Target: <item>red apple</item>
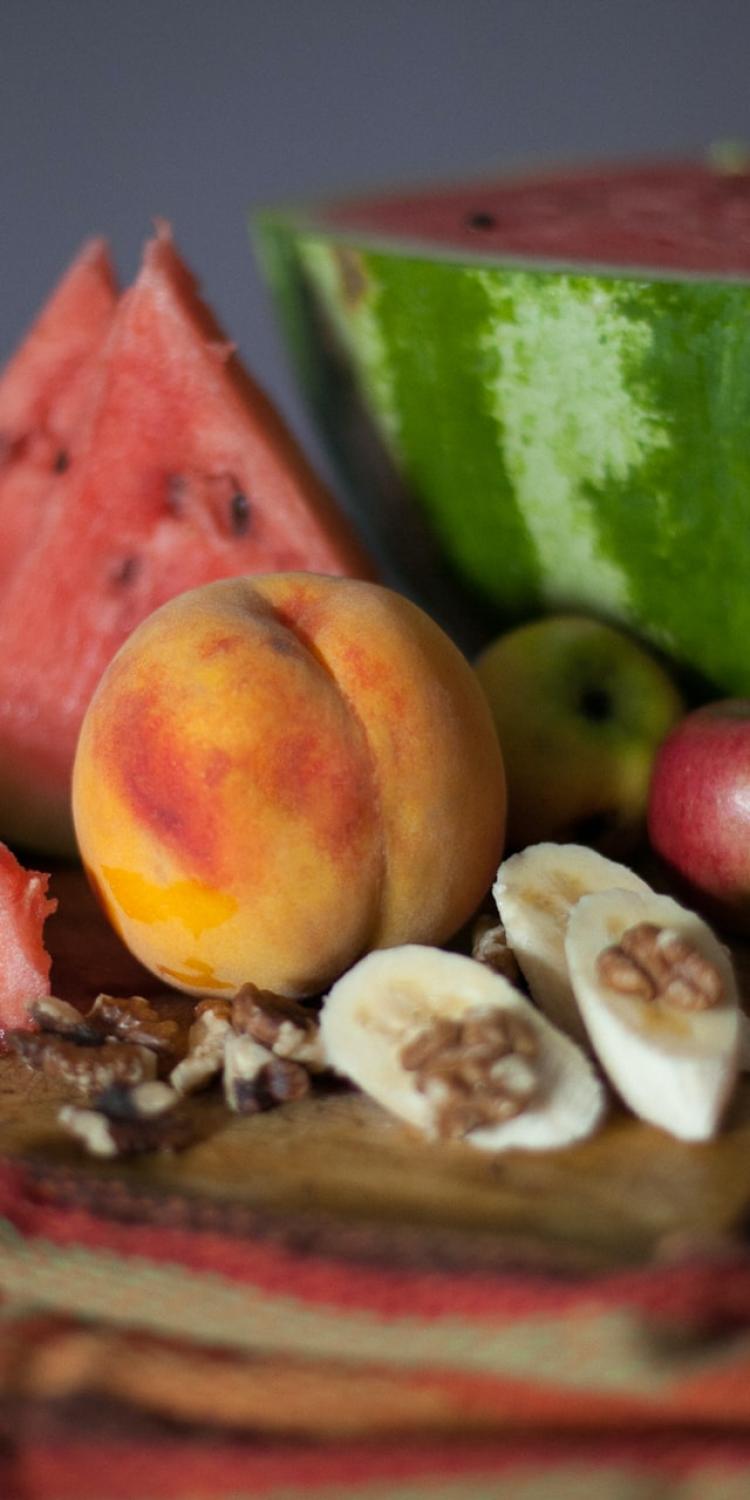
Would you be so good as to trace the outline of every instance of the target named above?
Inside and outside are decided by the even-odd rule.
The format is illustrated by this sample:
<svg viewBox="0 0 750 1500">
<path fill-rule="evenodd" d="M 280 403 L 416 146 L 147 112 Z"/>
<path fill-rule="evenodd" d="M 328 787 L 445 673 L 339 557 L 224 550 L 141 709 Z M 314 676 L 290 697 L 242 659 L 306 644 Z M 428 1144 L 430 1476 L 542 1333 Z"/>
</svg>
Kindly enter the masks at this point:
<svg viewBox="0 0 750 1500">
<path fill-rule="evenodd" d="M 648 812 L 648 831 L 653 848 L 676 875 L 685 895 L 722 925 L 734 931 L 750 933 L 750 699 L 728 699 L 706 705 L 686 715 L 667 736 L 656 757 L 651 781 Z"/>
</svg>

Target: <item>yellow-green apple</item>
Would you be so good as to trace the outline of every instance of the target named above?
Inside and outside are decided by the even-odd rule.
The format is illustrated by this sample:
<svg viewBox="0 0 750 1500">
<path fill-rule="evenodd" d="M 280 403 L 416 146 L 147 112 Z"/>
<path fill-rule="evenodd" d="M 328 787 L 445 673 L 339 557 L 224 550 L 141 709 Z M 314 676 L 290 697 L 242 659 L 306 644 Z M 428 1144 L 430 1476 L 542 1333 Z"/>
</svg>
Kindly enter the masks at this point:
<svg viewBox="0 0 750 1500">
<path fill-rule="evenodd" d="M 194 993 L 231 993 L 247 980 L 290 997 L 320 992 L 369 949 L 408 943 L 441 943 L 470 918 L 492 882 L 503 846 L 505 791 L 501 752 L 489 709 L 468 662 L 433 621 L 406 598 L 375 584 L 307 574 L 286 574 L 219 581 L 184 594 L 159 609 L 133 633 L 104 675 L 83 723 L 74 769 L 73 808 L 81 855 L 112 922 L 135 955 L 168 982 Z"/>
<path fill-rule="evenodd" d="M 503 748 L 508 788 L 508 847 L 517 849 L 543 840 L 583 842 L 620 856 L 630 852 L 643 832 L 650 774 L 655 750 L 683 710 L 681 697 L 666 670 L 630 636 L 598 620 L 573 614 L 549 616 L 509 631 L 489 645 L 475 662 L 477 676 L 487 696 Z"/>
<path fill-rule="evenodd" d="M 648 831 L 653 848 L 676 876 L 682 893 L 724 927 L 746 933 L 750 931 L 750 699 L 727 699 L 705 705 L 686 715 L 669 734 L 656 757 L 649 796 Z"/>
</svg>

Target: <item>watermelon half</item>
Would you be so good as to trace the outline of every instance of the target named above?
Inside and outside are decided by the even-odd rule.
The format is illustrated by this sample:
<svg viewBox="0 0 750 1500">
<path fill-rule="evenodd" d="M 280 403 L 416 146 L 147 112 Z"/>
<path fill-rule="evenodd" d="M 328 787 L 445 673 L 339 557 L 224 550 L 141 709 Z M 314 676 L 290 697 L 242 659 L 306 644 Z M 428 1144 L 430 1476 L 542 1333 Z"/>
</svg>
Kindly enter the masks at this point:
<svg viewBox="0 0 750 1500">
<path fill-rule="evenodd" d="M 750 172 L 692 163 L 651 164 L 546 175 L 264 212 L 257 222 L 259 247 L 302 383 L 380 552 L 394 560 L 399 581 L 444 619 L 448 602 L 465 644 L 478 644 L 499 626 L 554 608 L 584 609 L 630 627 L 721 691 L 750 691 Z"/>
<path fill-rule="evenodd" d="M 69 787 L 77 734 L 90 697 L 105 666 L 136 624 L 162 602 L 184 590 L 226 575 L 290 569 L 365 576 L 371 566 L 352 530 L 312 471 L 270 402 L 247 374 L 199 297 L 195 284 L 164 225 L 146 248 L 142 269 L 133 287 L 119 299 L 102 346 L 88 371 L 62 465 L 48 465 L 34 490 L 31 473 L 24 475 L 25 502 L 34 506 L 34 519 L 0 589 L 0 838 L 50 850 L 73 848 Z M 19 367 L 35 369 L 39 325 L 5 377 L 10 393 Z M 71 320 L 70 345 L 80 340 L 80 324 Z"/>
</svg>

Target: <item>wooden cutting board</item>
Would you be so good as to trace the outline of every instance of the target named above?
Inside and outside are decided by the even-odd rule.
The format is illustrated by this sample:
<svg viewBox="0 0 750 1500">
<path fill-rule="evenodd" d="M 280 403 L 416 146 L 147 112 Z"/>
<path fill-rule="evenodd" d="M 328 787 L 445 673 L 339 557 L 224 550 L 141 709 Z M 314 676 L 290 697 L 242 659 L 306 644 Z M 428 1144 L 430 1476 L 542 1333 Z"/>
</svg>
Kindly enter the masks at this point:
<svg viewBox="0 0 750 1500">
<path fill-rule="evenodd" d="M 139 1211 L 155 1218 L 178 1203 L 184 1222 L 260 1222 L 338 1253 L 349 1250 L 379 1259 L 472 1267 L 519 1263 L 559 1269 L 599 1269 L 645 1263 L 696 1246 L 709 1249 L 742 1230 L 750 1204 L 750 1079 L 742 1082 L 719 1139 L 705 1145 L 685 1145 L 631 1118 L 614 1103 L 605 1127 L 591 1141 L 557 1152 L 484 1154 L 464 1145 L 428 1144 L 365 1098 L 340 1086 L 252 1119 L 229 1116 L 218 1089 L 191 1101 L 198 1139 L 185 1152 L 110 1163 L 87 1158 L 57 1127 L 56 1117 L 63 1095 L 13 1057 L 0 1057 L 0 1153 L 23 1159 L 35 1172 L 79 1200 L 103 1206 L 129 1195 Z M 166 1007 L 187 1019 L 191 1002 L 164 990 L 131 959 L 101 917 L 78 870 L 60 869 L 52 882 L 60 907 L 48 925 L 55 994 L 87 1003 L 100 992 L 158 995 Z M 745 953 L 737 954 L 741 976 L 750 971 Z"/>
</svg>

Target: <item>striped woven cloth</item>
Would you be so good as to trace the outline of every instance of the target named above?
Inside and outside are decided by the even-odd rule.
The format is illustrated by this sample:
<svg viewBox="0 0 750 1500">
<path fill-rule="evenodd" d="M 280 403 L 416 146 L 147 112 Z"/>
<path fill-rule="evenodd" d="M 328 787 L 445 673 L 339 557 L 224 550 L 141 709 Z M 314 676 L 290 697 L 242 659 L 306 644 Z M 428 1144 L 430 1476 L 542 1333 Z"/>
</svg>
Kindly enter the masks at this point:
<svg viewBox="0 0 750 1500">
<path fill-rule="evenodd" d="M 637 1270 L 583 1276 L 514 1267 L 465 1270 L 376 1261 L 354 1238 L 340 1247 L 275 1231 L 272 1220 L 204 1220 L 190 1198 L 151 1199 L 122 1186 L 94 1194 L 92 1179 L 0 1160 L 0 1431 L 1 1500 L 243 1500 L 245 1496 L 449 1500 L 566 1500 L 589 1495 L 599 1500 L 746 1500 L 750 1492 L 750 1256 L 739 1241 Z"/>
</svg>

